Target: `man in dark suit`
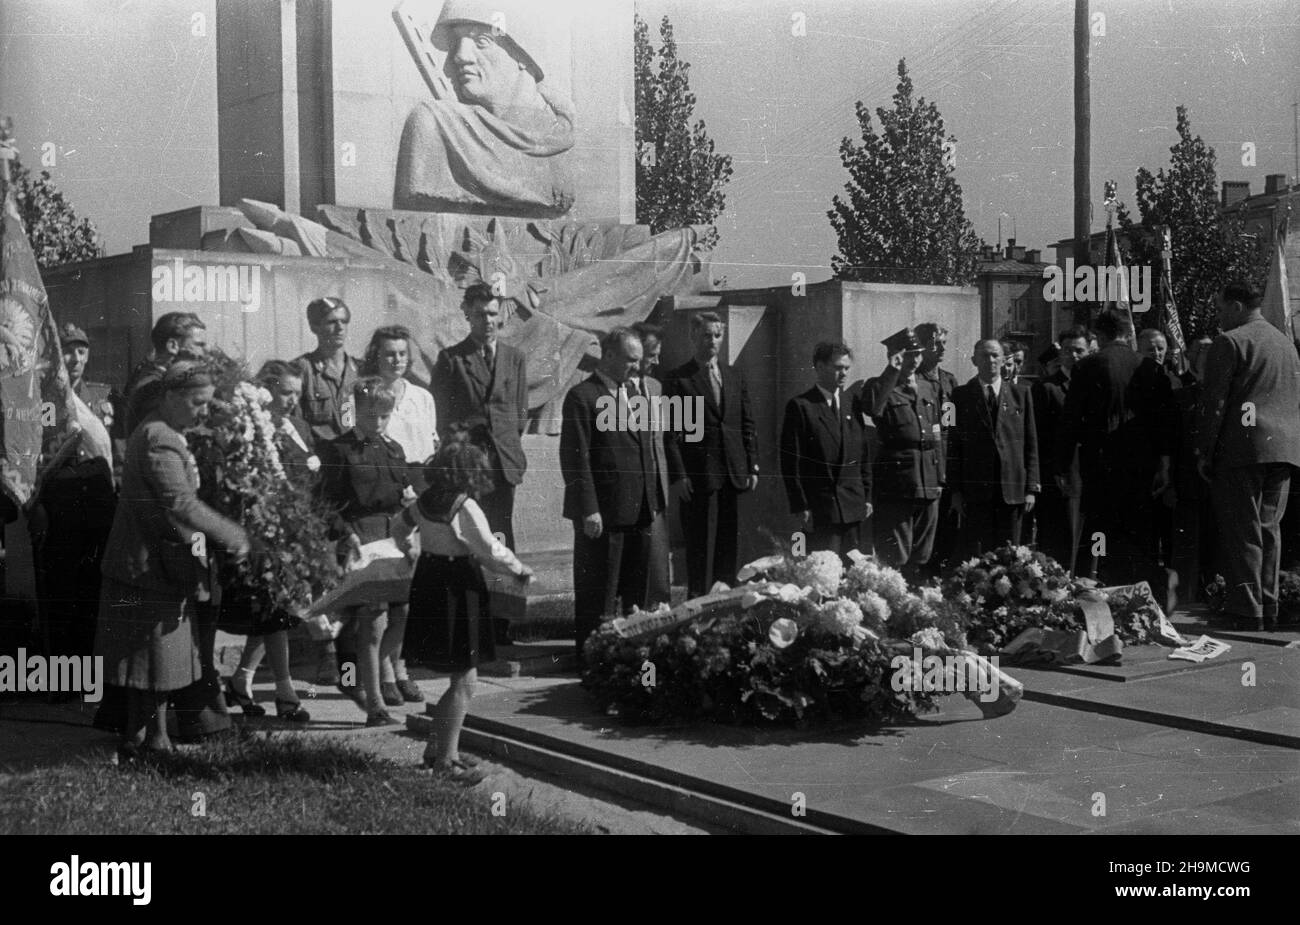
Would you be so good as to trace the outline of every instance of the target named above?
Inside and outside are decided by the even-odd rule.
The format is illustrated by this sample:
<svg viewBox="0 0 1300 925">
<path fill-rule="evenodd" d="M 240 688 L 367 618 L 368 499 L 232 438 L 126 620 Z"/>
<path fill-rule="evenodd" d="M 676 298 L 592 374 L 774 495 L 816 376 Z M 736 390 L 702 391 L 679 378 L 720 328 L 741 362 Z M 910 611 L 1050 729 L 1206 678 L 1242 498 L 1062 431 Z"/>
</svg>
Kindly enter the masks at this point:
<svg viewBox="0 0 1300 925">
<path fill-rule="evenodd" d="M 646 604 L 646 573 L 651 550 L 650 533 L 655 517 L 663 511 L 667 500 L 657 471 L 652 435 L 649 428 L 631 423 L 628 382 L 643 358 L 640 338 L 629 328 L 615 328 L 601 340 L 602 357 L 594 375 L 571 388 L 564 399 L 559 456 L 565 487 L 563 516 L 573 522 L 576 645 L 580 659 L 585 638 L 598 627 L 602 617 L 615 614 L 616 600 L 621 598 L 623 611 Z"/>
<path fill-rule="evenodd" d="M 852 350 L 842 342 L 821 342 L 813 350 L 813 365 L 816 382 L 811 389 L 788 400 L 780 440 L 781 470 L 792 514 L 799 519 L 807 534 L 807 551 L 830 550 L 842 555 L 861 547 L 861 526 L 871 515 L 871 463 L 858 388 L 845 390 L 852 361 Z"/>
<path fill-rule="evenodd" d="M 916 375 L 923 351 L 912 329 L 903 329 L 883 340 L 889 362 L 881 375 L 867 381 L 862 390 L 864 409 L 872 418 L 881 443 L 873 472 L 875 549 L 884 560 L 916 579 L 931 559 L 945 474 L 941 434 L 941 411 L 936 393 Z"/>
<path fill-rule="evenodd" d="M 1020 545 L 1023 513 L 1032 511 L 1040 488 L 1037 437 L 1031 397 L 1027 389 L 1017 389 L 1013 381 L 1000 377 L 1004 362 L 1000 342 L 990 339 L 977 342 L 972 359 L 978 375 L 956 390 L 954 400 L 956 421 L 949 433 L 947 483 L 956 515 L 964 521 L 963 534 L 967 554 L 977 555 L 1008 543 Z"/>
<path fill-rule="evenodd" d="M 1035 382 L 1031 388 L 1040 455 L 1040 473 L 1042 492 L 1034 505 L 1039 549 L 1071 571 L 1075 568 L 1071 555 L 1077 548 L 1081 519 L 1079 500 L 1081 486 L 1076 451 L 1068 468 L 1057 471 L 1055 461 L 1056 440 L 1075 366 L 1088 353 L 1088 331 L 1077 325 L 1058 335 L 1055 369 Z M 1057 474 L 1065 476 L 1065 490 L 1059 488 L 1056 479 Z"/>
<path fill-rule="evenodd" d="M 646 577 L 646 606 L 652 608 L 663 602 L 670 602 L 672 582 L 670 536 L 666 503 L 664 509 L 657 513 L 651 526 L 649 559 Z M 642 357 L 637 373 L 630 377 L 628 387 L 629 396 L 646 396 L 656 409 L 663 395 L 663 385 L 654 375 L 658 365 L 662 342 L 662 328 L 646 321 L 631 325 L 642 341 Z M 685 475 L 678 445 L 675 441 L 665 438 L 666 429 L 688 423 L 683 417 L 680 421 L 660 420 L 651 429 L 651 437 L 660 489 L 665 500 L 670 497 L 672 486 L 680 487 Z"/>
<path fill-rule="evenodd" d="M 668 435 L 678 444 L 688 480 L 682 491 L 681 518 L 687 553 L 688 584 L 691 595 L 703 595 L 717 580 L 733 585 L 738 567 L 738 503 L 740 494 L 757 488 L 759 470 L 755 423 L 751 412 L 746 381 L 742 373 L 719 360 L 724 332 L 724 323 L 716 313 L 704 312 L 691 317 L 696 350 L 695 357 L 664 377 L 664 394 L 704 405 L 703 437 L 697 442 L 685 441 L 679 432 Z"/>
<path fill-rule="evenodd" d="M 1073 373 L 1057 437 L 1055 470 L 1059 489 L 1066 491 L 1065 477 L 1077 448 L 1082 485 L 1082 547 L 1091 558 L 1091 574 L 1109 584 L 1125 584 L 1147 580 L 1157 601 L 1167 600 L 1168 576 L 1157 560 L 1157 543 L 1153 527 L 1153 506 L 1170 484 L 1174 416 L 1168 379 L 1156 364 L 1133 351 L 1134 330 L 1130 321 L 1118 312 L 1104 312 L 1094 324 L 1101 349 L 1079 361 Z"/>
<path fill-rule="evenodd" d="M 1216 300 L 1223 333 L 1213 342 L 1205 368 L 1200 424 L 1196 437 L 1197 466 L 1202 479 L 1209 484 L 1211 502 L 1218 530 L 1219 568 L 1227 583 L 1223 618 L 1236 627 L 1271 628 L 1278 623 L 1278 587 L 1282 524 L 1293 467 L 1300 466 L 1300 361 L 1294 343 L 1261 316 L 1259 293 L 1240 283 L 1227 286 Z"/>
<path fill-rule="evenodd" d="M 479 502 L 493 532 L 502 535 L 505 545 L 517 551 L 513 529 L 513 510 L 516 487 L 521 483 L 528 464 L 520 441 L 527 424 L 528 384 L 525 356 L 521 350 L 499 341 L 498 334 L 503 322 L 499 302 L 488 283 L 476 283 L 467 288 L 461 305 L 471 329 L 469 337 L 441 352 L 436 360 L 431 385 L 437 409 L 437 420 L 446 440 L 446 429 L 458 423 L 468 426 L 472 440 L 486 451 L 493 465 L 495 488 Z M 510 643 L 508 620 L 494 619 L 498 645 Z"/>
</svg>

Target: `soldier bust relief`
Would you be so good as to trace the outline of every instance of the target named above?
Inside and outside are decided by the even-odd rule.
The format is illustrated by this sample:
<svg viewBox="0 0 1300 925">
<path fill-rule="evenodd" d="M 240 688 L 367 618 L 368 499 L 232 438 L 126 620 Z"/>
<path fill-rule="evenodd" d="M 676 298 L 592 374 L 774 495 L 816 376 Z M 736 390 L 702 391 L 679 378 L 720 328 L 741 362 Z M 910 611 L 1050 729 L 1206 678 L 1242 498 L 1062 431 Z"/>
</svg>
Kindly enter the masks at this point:
<svg viewBox="0 0 1300 925">
<path fill-rule="evenodd" d="M 495 0 L 447 0 L 431 33 L 432 45 L 447 53 L 442 76 L 435 80 L 434 99 L 416 106 L 406 121 L 398 156 L 394 207 L 400 209 L 464 212 L 530 217 L 558 217 L 568 212 L 575 198 L 563 155 L 573 147 L 573 104 L 545 84 L 543 71 L 522 43 L 535 16 L 527 7 Z"/>
</svg>

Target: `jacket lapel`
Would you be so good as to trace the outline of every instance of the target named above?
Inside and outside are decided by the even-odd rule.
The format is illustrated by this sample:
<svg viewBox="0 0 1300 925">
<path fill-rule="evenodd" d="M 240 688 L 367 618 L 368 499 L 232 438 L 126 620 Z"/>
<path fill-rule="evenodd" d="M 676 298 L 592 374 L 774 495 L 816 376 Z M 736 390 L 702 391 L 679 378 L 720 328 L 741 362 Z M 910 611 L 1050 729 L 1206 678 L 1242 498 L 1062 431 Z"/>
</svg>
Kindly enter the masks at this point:
<svg viewBox="0 0 1300 925">
<path fill-rule="evenodd" d="M 470 379 L 474 382 L 476 389 L 476 404 L 483 404 L 490 395 L 491 377 L 485 361 L 476 343 L 471 339 L 467 339 L 464 343 L 464 361 L 466 370 Z"/>
</svg>

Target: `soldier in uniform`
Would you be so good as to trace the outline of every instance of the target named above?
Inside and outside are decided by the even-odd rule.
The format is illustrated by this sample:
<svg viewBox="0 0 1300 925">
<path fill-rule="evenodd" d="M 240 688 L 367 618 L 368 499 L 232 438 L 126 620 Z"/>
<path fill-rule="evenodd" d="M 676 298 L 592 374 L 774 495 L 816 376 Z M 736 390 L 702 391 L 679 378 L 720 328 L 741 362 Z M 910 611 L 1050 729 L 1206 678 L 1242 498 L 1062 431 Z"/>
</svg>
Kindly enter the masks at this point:
<svg viewBox="0 0 1300 925">
<path fill-rule="evenodd" d="M 955 374 L 939 365 L 945 357 L 949 330 L 934 322 L 924 322 L 915 328 L 916 337 L 923 351 L 916 375 L 918 384 L 929 386 L 940 415 L 941 434 L 944 439 L 940 454 L 941 464 L 946 466 L 948 428 L 952 425 L 952 396 L 959 384 Z M 934 544 L 927 571 L 932 575 L 938 575 L 945 562 L 955 555 L 959 528 L 951 507 L 950 493 L 946 492 L 940 496 L 939 517 Z"/>
<path fill-rule="evenodd" d="M 136 426 L 160 404 L 163 396 L 162 379 L 171 363 L 179 357 L 202 358 L 206 353 L 206 327 L 196 314 L 182 312 L 171 312 L 158 317 L 151 331 L 152 354 L 134 369 L 125 388 L 125 406 L 116 436 L 122 441 L 122 448 Z"/>
<path fill-rule="evenodd" d="M 84 330 L 67 323 L 60 332 L 64 360 L 74 392 L 85 407 L 79 410 L 78 421 L 83 431 L 44 475 L 29 518 L 46 656 L 87 656 L 92 654 L 100 591 L 100 564 L 113 520 L 116 498 L 111 468 L 111 453 L 108 429 L 114 420 L 110 386 L 83 378 L 91 347 Z"/>
<path fill-rule="evenodd" d="M 890 361 L 882 374 L 866 383 L 863 393 L 867 409 L 873 420 L 882 445 L 874 466 L 875 504 L 874 516 L 877 553 L 914 579 L 931 558 L 937 525 L 943 478 L 941 427 L 941 409 L 929 385 L 915 376 L 924 352 L 912 329 L 903 329 L 883 341 Z"/>
<path fill-rule="evenodd" d="M 302 377 L 301 407 L 303 419 L 311 429 L 317 453 L 324 455 L 326 446 L 352 430 L 356 423 L 353 393 L 355 385 L 360 379 L 360 362 L 345 351 L 347 329 L 351 319 L 350 309 L 341 298 L 328 296 L 312 300 L 306 310 L 309 326 L 317 340 L 317 347 L 292 361 Z M 357 659 L 354 627 L 350 627 L 335 641 L 322 644 L 316 679 L 317 685 L 339 684 L 342 666 Z M 345 693 L 354 697 L 354 687 L 349 686 Z"/>
<path fill-rule="evenodd" d="M 324 444 L 351 430 L 355 423 L 352 396 L 354 386 L 360 377 L 360 360 L 346 353 L 344 345 L 351 318 L 350 307 L 340 298 L 327 296 L 313 300 L 306 309 L 309 326 L 317 340 L 317 348 L 293 360 L 302 375 L 303 387 L 301 402 L 303 418 L 311 428 L 319 451 Z"/>
</svg>

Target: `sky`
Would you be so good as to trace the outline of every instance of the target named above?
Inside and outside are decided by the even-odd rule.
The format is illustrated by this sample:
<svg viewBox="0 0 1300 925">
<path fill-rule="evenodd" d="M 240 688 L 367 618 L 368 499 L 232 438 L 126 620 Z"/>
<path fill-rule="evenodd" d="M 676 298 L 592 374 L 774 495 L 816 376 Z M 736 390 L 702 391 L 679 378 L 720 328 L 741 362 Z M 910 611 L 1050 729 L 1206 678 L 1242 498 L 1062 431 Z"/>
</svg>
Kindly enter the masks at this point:
<svg viewBox="0 0 1300 925">
<path fill-rule="evenodd" d="M 956 144 L 956 173 L 974 229 L 988 243 L 997 241 L 1000 214 L 1004 239 L 1014 231 L 1019 244 L 1043 248 L 1073 233 L 1073 0 L 863 0 L 824 3 L 805 0 L 639 0 L 637 10 L 650 24 L 657 48 L 658 22 L 666 14 L 672 22 L 681 58 L 688 61 L 697 108 L 719 150 L 734 159 L 713 273 L 733 286 L 787 284 L 796 270 L 812 281 L 828 278 L 836 243 L 826 212 L 848 178 L 839 158 L 839 141 L 847 135 L 860 139 L 854 104 L 860 99 L 872 110 L 892 105 L 898 59 L 906 59 L 916 95 L 935 101 Z M 1092 38 L 1091 71 L 1093 228 L 1104 227 L 1102 182 L 1116 179 L 1120 197 L 1136 215 L 1134 176 L 1140 166 L 1154 171 L 1168 163 L 1179 103 L 1188 106 L 1192 130 L 1217 150 L 1220 179 L 1251 180 L 1253 191 L 1261 191 L 1266 173 L 1296 173 L 1292 106 L 1300 97 L 1300 4 L 1290 0 L 1219 0 L 1212 2 L 1091 0 L 1090 13 L 1105 15 L 1105 35 Z M 1242 143 L 1254 142 L 1256 166 L 1242 166 Z M 797 13 L 802 13 L 806 36 L 793 36 Z"/>
<path fill-rule="evenodd" d="M 797 270 L 811 282 L 827 278 L 836 243 L 826 212 L 847 177 L 837 154 L 841 137 L 858 134 L 853 104 L 860 99 L 872 109 L 890 105 L 899 58 L 906 58 L 917 95 L 935 101 L 957 143 L 956 172 L 975 231 L 988 242 L 1012 235 L 1028 247 L 1045 247 L 1072 232 L 1072 0 L 636 0 L 656 39 L 659 18 L 670 16 L 702 117 L 720 151 L 734 158 L 713 275 L 732 287 L 786 284 Z M 13 114 L 24 162 L 36 167 L 45 144 L 56 148 L 55 181 L 81 213 L 97 221 L 111 255 L 147 241 L 150 214 L 218 202 L 214 1 L 204 0 L 3 0 L 0 4 L 0 113 Z M 1112 178 L 1131 207 L 1135 170 L 1167 165 L 1178 104 L 1189 107 L 1192 128 L 1219 152 L 1219 178 L 1248 180 L 1260 191 L 1266 174 L 1296 172 L 1292 106 L 1300 97 L 1300 3 L 1293 0 L 1091 0 L 1091 10 L 1105 16 L 1105 34 L 1092 39 L 1092 178 L 1095 229 L 1103 227 L 1102 182 Z M 1256 166 L 1241 165 L 1241 145 L 1255 144 Z M 801 14 L 806 35 L 792 35 L 792 14 Z"/>
</svg>

